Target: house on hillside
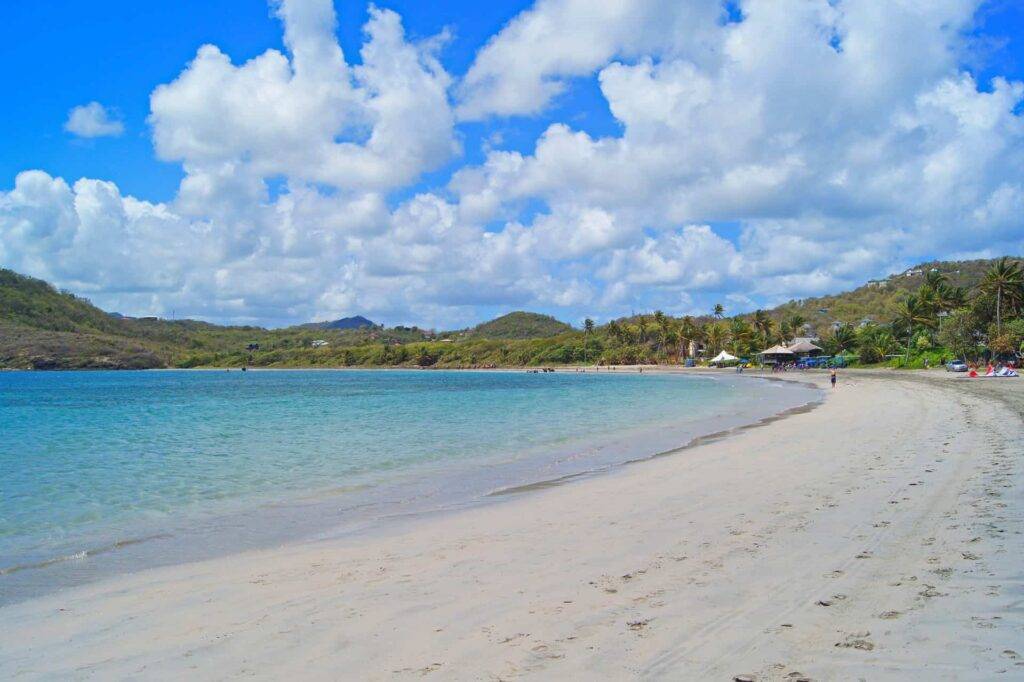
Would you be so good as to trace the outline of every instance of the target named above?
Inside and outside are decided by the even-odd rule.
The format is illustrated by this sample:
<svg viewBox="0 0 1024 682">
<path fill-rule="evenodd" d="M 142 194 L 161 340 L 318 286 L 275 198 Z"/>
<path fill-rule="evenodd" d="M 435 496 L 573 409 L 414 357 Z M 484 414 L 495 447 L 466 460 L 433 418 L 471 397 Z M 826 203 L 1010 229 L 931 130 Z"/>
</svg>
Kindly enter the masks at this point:
<svg viewBox="0 0 1024 682">
<path fill-rule="evenodd" d="M 326 347 L 330 344 L 326 340 L 320 339 L 312 341 L 311 346 L 314 348 L 319 348 Z"/>
</svg>

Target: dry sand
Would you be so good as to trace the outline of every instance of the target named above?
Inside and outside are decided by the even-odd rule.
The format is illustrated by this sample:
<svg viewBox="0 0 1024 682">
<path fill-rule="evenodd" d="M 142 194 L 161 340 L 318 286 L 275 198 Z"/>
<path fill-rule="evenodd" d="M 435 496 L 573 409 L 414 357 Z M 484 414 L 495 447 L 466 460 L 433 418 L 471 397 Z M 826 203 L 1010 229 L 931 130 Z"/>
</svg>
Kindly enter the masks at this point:
<svg viewBox="0 0 1024 682">
<path fill-rule="evenodd" d="M 1024 394 L 1022 381 L 842 374 L 839 388 L 817 409 L 596 478 L 508 497 L 493 505 L 395 524 L 371 536 L 292 546 L 137 573 L 0 609 L 0 678 L 291 679 L 656 679 L 687 680 L 1024 679 L 1024 537 L 1021 417 Z"/>
</svg>

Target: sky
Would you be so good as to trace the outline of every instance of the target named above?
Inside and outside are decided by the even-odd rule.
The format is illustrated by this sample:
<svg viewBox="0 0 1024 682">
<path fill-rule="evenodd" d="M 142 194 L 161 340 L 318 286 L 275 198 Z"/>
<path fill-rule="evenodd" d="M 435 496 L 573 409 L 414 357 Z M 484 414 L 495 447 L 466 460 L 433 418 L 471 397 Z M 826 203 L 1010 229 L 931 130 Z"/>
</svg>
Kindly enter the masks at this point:
<svg viewBox="0 0 1024 682">
<path fill-rule="evenodd" d="M 731 314 L 849 288 L 925 260 L 1024 254 L 1024 7 L 1011 0 L 697 0 L 384 3 L 313 0 L 211 0 L 203 3 L 54 0 L 10 5 L 0 26 L 0 86 L 6 94 L 0 117 L 0 266 L 42 278 L 120 313 L 275 326 L 361 314 L 383 323 L 455 329 L 519 308 L 549 313 L 572 323 L 658 309 L 674 315 L 706 313 L 719 301 Z"/>
</svg>

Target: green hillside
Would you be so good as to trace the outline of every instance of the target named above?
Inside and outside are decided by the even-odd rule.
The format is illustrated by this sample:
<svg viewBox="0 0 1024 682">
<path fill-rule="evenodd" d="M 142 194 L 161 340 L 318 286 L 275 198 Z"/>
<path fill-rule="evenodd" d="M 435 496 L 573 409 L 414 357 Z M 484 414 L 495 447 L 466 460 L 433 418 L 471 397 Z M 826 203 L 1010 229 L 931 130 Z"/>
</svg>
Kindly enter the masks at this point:
<svg viewBox="0 0 1024 682">
<path fill-rule="evenodd" d="M 961 289 L 968 296 L 977 286 L 995 261 L 986 259 L 963 261 L 933 261 L 920 264 L 903 272 L 881 280 L 873 280 L 851 291 L 838 294 L 792 301 L 770 311 L 773 318 L 779 320 L 795 315 L 802 317 L 818 332 L 823 333 L 836 321 L 847 324 L 857 325 L 866 320 L 887 324 L 894 319 L 900 300 L 920 287 L 933 272 L 938 273 L 946 278 L 948 286 Z"/>
<path fill-rule="evenodd" d="M 201 360 L 215 361 L 220 357 L 236 357 L 239 363 L 244 361 L 249 343 L 262 346 L 297 345 L 325 336 L 336 338 L 339 332 L 310 329 L 296 329 L 282 332 L 253 327 L 220 326 L 193 320 L 170 321 L 153 318 L 130 318 L 106 313 L 85 300 L 67 292 L 58 291 L 46 282 L 0 269 L 0 367 L 27 368 L 147 368 L 204 364 Z"/>
<path fill-rule="evenodd" d="M 910 366 L 955 355 L 973 357 L 992 352 L 1005 355 L 1019 352 L 1024 342 L 1024 279 L 1020 259 L 925 263 L 905 272 L 835 295 L 791 301 L 776 308 L 726 317 L 723 310 L 716 315 L 676 318 L 657 312 L 613 320 L 587 334 L 547 315 L 517 311 L 465 330 L 438 334 L 415 327 L 332 329 L 316 323 L 271 330 L 257 327 L 215 325 L 198 321 L 124 317 L 108 314 L 73 294 L 58 291 L 47 283 L 0 269 L 0 368 L 23 369 L 199 367 L 340 367 L 344 366 L 473 367 L 590 364 L 679 363 L 695 351 L 699 360 L 724 349 L 742 357 L 752 357 L 759 349 L 800 336 L 816 336 L 829 353 L 843 353 L 863 363 L 889 362 L 893 357 Z"/>
<path fill-rule="evenodd" d="M 515 311 L 478 325 L 463 335 L 471 338 L 504 339 L 508 340 L 540 338 L 549 337 L 572 331 L 571 326 L 550 316 L 531 312 Z"/>
<path fill-rule="evenodd" d="M 22 276 L 8 270 L 0 270 L 0 367 L 62 368 L 99 367 L 149 368 L 165 366 L 169 355 L 155 344 L 148 343 L 129 330 L 123 321 L 102 311 L 70 293 L 58 291 L 44 281 Z"/>
<path fill-rule="evenodd" d="M 68 292 L 60 292 L 44 281 L 23 276 L 6 269 L 0 269 L 0 322 L 60 332 L 116 333 L 120 328 L 117 318 L 106 313 Z"/>
<path fill-rule="evenodd" d="M 107 313 L 71 293 L 59 291 L 46 282 L 0 269 L 0 368 L 72 369 L 77 368 L 139 368 L 229 366 L 336 366 L 416 363 L 410 357 L 412 343 L 423 342 L 438 348 L 414 359 L 430 365 L 465 366 L 489 362 L 493 355 L 492 341 L 551 337 L 572 328 L 548 316 L 519 311 L 464 331 L 444 335 L 458 339 L 442 341 L 431 331 L 408 326 L 336 328 L 315 323 L 271 330 L 257 327 L 216 325 L 198 321 L 123 317 Z M 517 361 L 502 355 L 506 362 L 527 362 L 527 357 Z"/>
</svg>

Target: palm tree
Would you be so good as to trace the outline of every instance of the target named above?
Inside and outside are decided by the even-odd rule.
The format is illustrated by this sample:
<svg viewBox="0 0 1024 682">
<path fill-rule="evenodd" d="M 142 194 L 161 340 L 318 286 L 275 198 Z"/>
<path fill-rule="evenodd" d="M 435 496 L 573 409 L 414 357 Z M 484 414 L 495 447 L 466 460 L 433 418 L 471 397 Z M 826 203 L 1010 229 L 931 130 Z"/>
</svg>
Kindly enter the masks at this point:
<svg viewBox="0 0 1024 682">
<path fill-rule="evenodd" d="M 716 303 L 713 308 L 713 316 L 717 319 L 721 319 L 724 315 L 725 310 L 721 303 Z"/>
<path fill-rule="evenodd" d="M 792 327 L 791 323 L 788 319 L 784 319 L 779 325 L 779 332 L 782 338 L 782 343 L 788 343 L 791 338 L 795 335 L 795 331 Z"/>
<path fill-rule="evenodd" d="M 789 326 L 792 333 L 795 337 L 799 333 L 806 322 L 806 318 L 802 315 L 798 313 L 792 313 L 789 318 Z"/>
<path fill-rule="evenodd" d="M 636 325 L 628 325 L 623 328 L 624 332 L 624 336 L 627 343 L 633 345 L 638 344 L 642 342 L 642 332 L 640 326 Z"/>
<path fill-rule="evenodd" d="M 623 331 L 621 325 L 617 321 L 613 320 L 606 325 L 607 333 L 618 342 L 622 344 L 623 338 Z"/>
<path fill-rule="evenodd" d="M 1001 334 L 1002 311 L 1005 303 L 1010 309 L 1017 309 L 1024 301 L 1024 273 L 1019 262 L 1010 262 L 1007 257 L 1003 257 L 987 271 L 982 281 L 978 286 L 983 293 L 995 297 L 996 305 L 997 334 Z"/>
<path fill-rule="evenodd" d="M 663 349 L 666 343 L 666 338 L 668 335 L 670 324 L 669 318 L 660 310 L 656 310 L 654 313 L 654 321 L 659 330 L 659 349 Z"/>
<path fill-rule="evenodd" d="M 686 316 L 680 321 L 679 330 L 680 340 L 685 350 L 683 354 L 687 357 L 689 356 L 689 347 L 690 343 L 700 340 L 700 329 L 696 322 L 692 316 Z"/>
<path fill-rule="evenodd" d="M 965 307 L 967 303 L 967 293 L 963 287 L 957 287 L 945 286 L 940 292 L 940 299 L 943 310 L 950 311 Z"/>
<path fill-rule="evenodd" d="M 647 321 L 646 316 L 642 315 L 637 318 L 638 342 L 641 343 L 646 343 L 648 339 Z"/>
<path fill-rule="evenodd" d="M 900 301 L 896 311 L 895 325 L 906 330 L 907 338 L 907 362 L 910 358 L 910 347 L 915 331 L 921 328 L 933 329 L 938 325 L 932 310 L 928 308 L 928 303 L 915 294 L 910 294 Z"/>
<path fill-rule="evenodd" d="M 926 275 L 922 286 L 928 287 L 937 292 L 941 290 L 947 284 L 947 276 L 943 273 L 937 270 L 930 270 Z"/>
<path fill-rule="evenodd" d="M 750 346 L 753 334 L 753 330 L 750 324 L 745 320 L 741 318 L 736 318 L 731 321 L 729 332 L 733 353 L 738 356 L 745 355 Z"/>
<path fill-rule="evenodd" d="M 838 355 L 845 351 L 853 348 L 856 344 L 856 335 L 853 329 L 850 325 L 842 325 L 834 330 L 829 340 L 829 344 L 836 355 Z"/>
<path fill-rule="evenodd" d="M 941 301 L 939 291 L 927 285 L 922 285 L 918 290 L 916 295 L 921 309 L 931 315 L 937 315 L 941 307 Z"/>
<path fill-rule="evenodd" d="M 758 310 L 754 312 L 753 321 L 753 326 L 755 330 L 760 336 L 760 342 L 763 348 L 767 348 L 770 345 L 770 341 L 773 329 L 773 322 L 765 310 Z"/>
<path fill-rule="evenodd" d="M 678 330 L 674 325 L 670 325 L 663 334 L 663 341 L 666 347 L 675 348 L 674 359 L 671 361 L 678 363 L 679 359 L 681 338 Z"/>
<path fill-rule="evenodd" d="M 588 365 L 589 336 L 594 331 L 594 321 L 588 317 L 584 322 L 585 339 L 584 350 L 584 363 Z"/>
<path fill-rule="evenodd" d="M 966 302 L 966 292 L 962 287 L 949 286 L 947 275 L 937 270 L 932 270 L 927 273 L 924 282 L 918 290 L 920 298 L 929 300 L 933 305 L 937 313 L 948 312 L 964 306 Z"/>
<path fill-rule="evenodd" d="M 872 340 L 870 346 L 871 354 L 878 358 L 879 361 L 883 361 L 888 353 L 892 350 L 895 345 L 895 341 L 888 333 L 882 333 L 875 336 Z"/>
<path fill-rule="evenodd" d="M 707 325 L 705 334 L 709 352 L 715 354 L 722 350 L 728 336 L 726 327 L 722 322 L 717 321 Z"/>
</svg>

